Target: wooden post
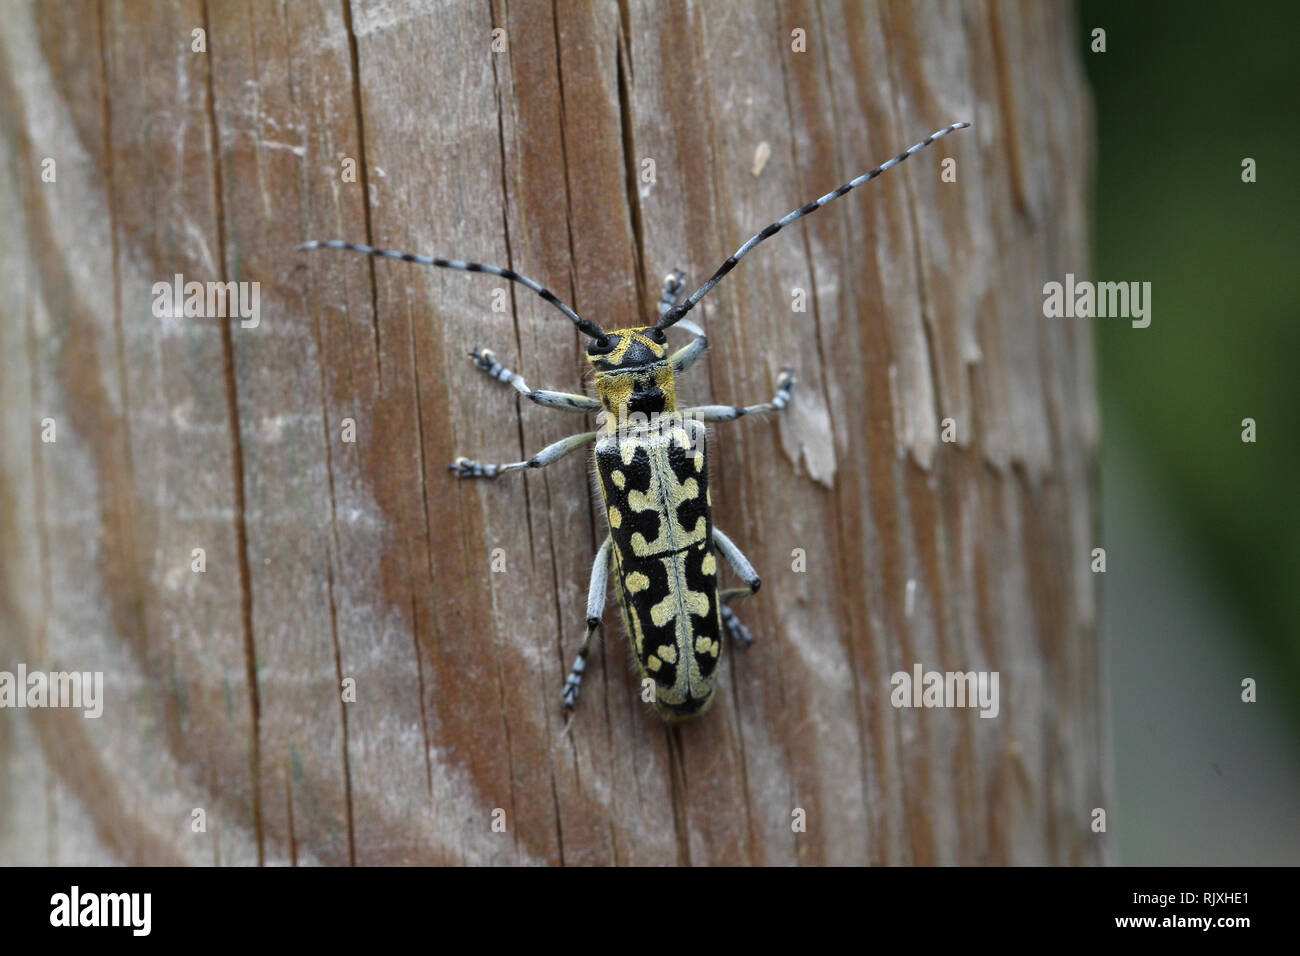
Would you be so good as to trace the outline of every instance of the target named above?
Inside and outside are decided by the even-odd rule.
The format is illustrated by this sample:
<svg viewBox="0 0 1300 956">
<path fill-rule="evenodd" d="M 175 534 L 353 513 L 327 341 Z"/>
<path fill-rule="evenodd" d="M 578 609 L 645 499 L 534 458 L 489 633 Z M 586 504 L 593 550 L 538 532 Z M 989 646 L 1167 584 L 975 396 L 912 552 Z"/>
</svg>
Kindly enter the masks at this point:
<svg viewBox="0 0 1300 956">
<path fill-rule="evenodd" d="M 1108 750 L 1094 574 L 1097 419 L 1088 323 L 1042 317 L 1042 283 L 1087 270 L 1090 116 L 1070 10 L 1041 4 L 668 3 L 203 3 L 15 4 L 0 35 L 0 285 L 0 669 L 103 671 L 103 717 L 67 710 L 0 710 L 0 863 L 492 863 L 641 864 L 1092 863 L 1111 858 L 1091 811 L 1108 806 Z M 514 461 L 579 428 L 581 419 L 534 406 L 472 368 L 465 353 L 486 346 L 535 386 L 583 389 L 580 336 L 539 298 L 502 280 L 294 247 L 307 238 L 336 238 L 515 267 L 608 328 L 646 320 L 664 274 L 680 266 L 695 286 L 756 229 L 957 119 L 974 124 L 756 250 L 697 310 L 713 348 L 682 384 L 691 402 L 762 402 L 788 363 L 800 380 L 787 415 L 717 426 L 713 446 L 715 517 L 763 573 L 763 591 L 738 609 L 758 640 L 750 651 L 727 650 L 719 702 L 702 722 L 667 730 L 645 705 L 611 606 L 567 734 L 559 693 L 583 630 L 587 576 L 605 526 L 581 458 L 492 483 L 458 482 L 446 470 L 453 456 Z M 924 670 L 998 672 L 999 712 L 893 707 L 891 674 Z M 259 283 L 255 317 L 172 316 L 154 286 L 182 281 Z"/>
</svg>

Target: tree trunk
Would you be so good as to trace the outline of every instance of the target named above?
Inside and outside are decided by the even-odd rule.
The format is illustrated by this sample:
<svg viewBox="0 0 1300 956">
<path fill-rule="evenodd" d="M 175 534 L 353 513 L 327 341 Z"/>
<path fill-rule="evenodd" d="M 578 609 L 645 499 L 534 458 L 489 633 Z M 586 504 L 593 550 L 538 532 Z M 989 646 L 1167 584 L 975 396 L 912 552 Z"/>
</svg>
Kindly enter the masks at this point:
<svg viewBox="0 0 1300 956">
<path fill-rule="evenodd" d="M 1111 857 L 1091 815 L 1109 796 L 1103 660 L 1097 629 L 1095 455 L 1098 433 L 1089 324 L 1042 318 L 1042 283 L 1087 271 L 1090 116 L 1071 11 L 1039 4 L 643 3 L 68 3 L 7 5 L 0 40 L 0 214 L 10 238 L 0 250 L 0 415 L 0 669 L 103 671 L 103 717 L 65 708 L 0 710 L 0 863 L 489 863 L 646 864 L 1087 863 Z M 446 469 L 453 457 L 516 461 L 583 427 L 581 418 L 536 406 L 474 369 L 465 353 L 486 346 L 532 385 L 583 391 L 582 338 L 546 302 L 501 279 L 294 247 L 307 238 L 336 238 L 517 268 L 608 329 L 647 320 L 664 274 L 680 266 L 693 289 L 756 229 L 957 119 L 975 123 L 756 249 L 691 315 L 708 329 L 712 349 L 681 382 L 689 403 L 765 401 L 787 363 L 799 379 L 787 414 L 715 426 L 711 456 L 715 518 L 764 575 L 762 592 L 737 607 L 757 643 L 725 652 L 718 703 L 701 721 L 669 729 L 645 705 L 611 601 L 568 732 L 559 693 L 584 629 L 587 578 L 606 527 L 582 456 L 492 482 L 457 481 Z M 999 672 L 999 710 L 895 708 L 891 674 L 928 670 Z M 259 322 L 155 314 L 155 282 L 259 282 Z"/>
</svg>

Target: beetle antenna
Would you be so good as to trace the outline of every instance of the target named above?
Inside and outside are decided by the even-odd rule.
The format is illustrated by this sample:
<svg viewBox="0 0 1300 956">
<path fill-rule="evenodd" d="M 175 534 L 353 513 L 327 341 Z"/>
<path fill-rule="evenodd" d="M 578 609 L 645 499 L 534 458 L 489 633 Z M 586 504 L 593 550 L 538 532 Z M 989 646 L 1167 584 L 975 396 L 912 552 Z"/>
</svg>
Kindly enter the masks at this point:
<svg viewBox="0 0 1300 956">
<path fill-rule="evenodd" d="M 606 338 L 604 330 L 594 323 L 583 318 L 546 288 L 533 280 L 508 269 L 477 263 L 422 256 L 336 240 L 312 240 L 304 243 L 297 247 L 300 251 L 321 248 L 346 250 L 389 259 L 468 272 L 484 273 L 504 278 L 527 287 L 565 314 L 583 334 L 596 339 Z"/>
<path fill-rule="evenodd" d="M 958 122 L 937 131 L 922 141 L 915 144 L 897 156 L 815 200 L 793 211 L 765 228 L 750 238 L 722 264 L 709 280 L 681 304 L 667 311 L 656 324 L 658 329 L 666 329 L 676 323 L 700 301 L 753 248 L 788 225 L 814 212 L 848 192 L 870 181 L 951 132 L 969 127 L 970 122 Z"/>
</svg>

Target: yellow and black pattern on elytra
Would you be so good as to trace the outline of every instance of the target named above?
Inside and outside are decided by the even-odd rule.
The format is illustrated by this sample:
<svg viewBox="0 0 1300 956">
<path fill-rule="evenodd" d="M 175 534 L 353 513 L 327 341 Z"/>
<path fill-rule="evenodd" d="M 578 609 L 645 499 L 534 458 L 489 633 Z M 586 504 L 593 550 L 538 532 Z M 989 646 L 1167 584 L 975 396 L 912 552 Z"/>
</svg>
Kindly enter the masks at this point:
<svg viewBox="0 0 1300 956">
<path fill-rule="evenodd" d="M 614 545 L 614 568 L 624 621 L 641 676 L 655 681 L 655 708 L 665 720 L 678 721 L 705 712 L 714 697 L 722 631 L 717 584 L 717 558 L 713 545 L 704 426 L 672 414 L 656 426 L 605 436 L 596 445 L 596 463 Z"/>
</svg>

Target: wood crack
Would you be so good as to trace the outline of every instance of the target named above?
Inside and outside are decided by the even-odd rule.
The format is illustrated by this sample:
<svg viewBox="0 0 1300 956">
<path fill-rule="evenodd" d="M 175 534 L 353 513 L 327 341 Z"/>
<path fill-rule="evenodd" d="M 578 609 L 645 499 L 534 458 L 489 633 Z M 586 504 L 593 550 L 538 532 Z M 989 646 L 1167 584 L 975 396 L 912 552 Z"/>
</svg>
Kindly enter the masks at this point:
<svg viewBox="0 0 1300 956">
<path fill-rule="evenodd" d="M 236 539 L 241 593 L 241 611 L 253 733 L 251 750 L 254 825 L 259 866 L 265 864 L 265 856 L 261 794 L 261 753 L 260 700 L 256 648 L 253 630 L 252 591 L 247 535 L 243 453 L 232 333 L 229 319 L 220 324 L 226 386 L 227 412 L 230 425 Z M 220 132 L 215 109 L 215 91 L 210 58 L 206 58 L 206 101 L 212 161 L 214 211 L 218 242 L 217 270 L 223 282 L 227 281 L 225 221 Z M 213 42 L 207 0 L 203 0 L 202 13 L 204 27 L 209 43 Z"/>
<path fill-rule="evenodd" d="M 363 192 L 363 204 L 366 244 L 375 246 L 371 200 L 360 77 L 359 48 L 355 30 L 350 0 L 342 0 L 342 9 L 348 40 L 353 107 L 356 120 L 360 182 Z M 382 382 L 382 352 L 380 346 L 380 335 L 376 269 L 376 263 L 374 257 L 366 257 L 371 290 L 372 322 L 377 382 Z"/>
</svg>

